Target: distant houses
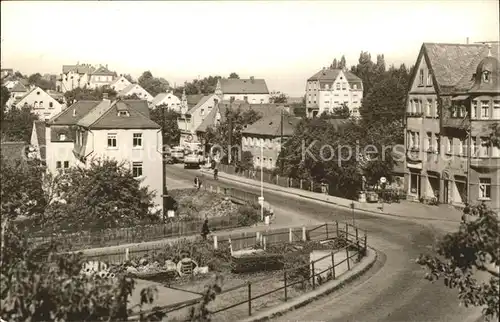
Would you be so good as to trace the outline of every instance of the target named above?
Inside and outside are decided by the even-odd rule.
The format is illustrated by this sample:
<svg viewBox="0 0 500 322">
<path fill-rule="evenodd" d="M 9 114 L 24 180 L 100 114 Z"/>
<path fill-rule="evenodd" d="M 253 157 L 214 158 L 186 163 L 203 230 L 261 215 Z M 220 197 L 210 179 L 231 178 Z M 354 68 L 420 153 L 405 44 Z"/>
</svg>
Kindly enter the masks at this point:
<svg viewBox="0 0 500 322">
<path fill-rule="evenodd" d="M 101 66 L 95 67 L 90 64 L 81 64 L 77 63 L 76 65 L 63 65 L 61 73 L 56 83 L 56 87 L 58 91 L 64 93 L 72 90 L 76 88 L 90 88 L 94 89 L 98 87 L 107 86 L 111 85 L 117 77 L 116 73 L 109 70 L 107 66 Z"/>
<path fill-rule="evenodd" d="M 238 100 L 253 104 L 267 104 L 270 100 L 270 93 L 264 79 L 255 79 L 253 76 L 248 79 L 219 79 L 214 93 L 219 96 L 221 100 L 230 101 Z"/>
<path fill-rule="evenodd" d="M 153 100 L 153 96 L 142 87 L 138 84 L 130 84 L 121 91 L 118 93 L 118 97 L 121 97 L 126 98 L 132 96 L 136 96 L 138 99 L 145 100 L 151 103 Z"/>
</svg>

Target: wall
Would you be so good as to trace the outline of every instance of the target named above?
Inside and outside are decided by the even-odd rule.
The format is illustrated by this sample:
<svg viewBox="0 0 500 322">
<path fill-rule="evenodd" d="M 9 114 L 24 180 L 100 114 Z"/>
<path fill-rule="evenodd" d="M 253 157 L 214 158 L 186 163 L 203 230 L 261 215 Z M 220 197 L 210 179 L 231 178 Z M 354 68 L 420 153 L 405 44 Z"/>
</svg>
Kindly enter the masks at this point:
<svg viewBox="0 0 500 322">
<path fill-rule="evenodd" d="M 245 101 L 245 95 L 247 98 L 247 100 L 249 104 L 266 104 L 270 103 L 270 94 L 223 94 L 223 100 L 225 100 L 229 101 L 233 96 L 235 100 L 238 100 Z"/>
<path fill-rule="evenodd" d="M 90 79 L 90 83 L 89 87 L 92 88 L 103 87 L 101 86 L 110 85 L 114 80 L 114 76 L 110 75 L 91 75 Z"/>
<path fill-rule="evenodd" d="M 82 88 L 89 86 L 89 76 L 86 74 L 79 74 L 74 72 L 70 72 L 66 74 L 61 74 L 60 78 L 63 80 L 57 82 L 56 85 L 60 87 L 60 91 L 64 93 L 67 91 L 71 91 L 71 90 L 79 87 Z"/>
<path fill-rule="evenodd" d="M 319 81 L 307 81 L 306 86 L 306 107 L 307 111 L 306 113 L 308 117 L 312 117 L 313 116 L 312 111 L 312 109 L 317 109 L 318 107 L 320 97 L 319 96 Z"/>
<path fill-rule="evenodd" d="M 49 119 L 61 112 L 62 108 L 62 104 L 61 104 L 47 93 L 40 88 L 36 88 L 29 93 L 26 97 L 17 103 L 17 106 L 20 108 L 26 105 L 31 107 L 34 113 L 38 115 L 41 120 L 45 119 Z"/>
<path fill-rule="evenodd" d="M 49 171 L 56 174 L 56 162 L 59 161 L 63 162 L 68 160 L 69 164 L 69 167 L 75 166 L 77 164 L 77 160 L 73 153 L 74 142 L 70 141 L 60 142 L 62 141 L 52 142 L 51 137 L 51 128 L 46 126 L 46 164 Z"/>
<path fill-rule="evenodd" d="M 162 144 L 161 131 L 156 129 L 130 130 L 121 129 L 119 130 L 90 130 L 86 145 L 86 154 L 93 152 L 89 155 L 88 159 L 95 157 L 106 157 L 125 162 L 131 169 L 133 162 L 143 162 L 143 178 L 141 182 L 143 186 L 149 186 L 150 189 L 156 191 L 155 202 L 158 206 L 162 206 L 162 153 L 161 155 Z M 108 133 L 115 133 L 117 136 L 117 148 L 108 148 L 107 143 L 107 139 Z M 142 133 L 142 148 L 134 148 L 132 144 L 133 140 L 133 133 Z"/>
<path fill-rule="evenodd" d="M 321 84 L 322 87 L 319 92 L 319 101 L 318 99 L 319 115 L 326 111 L 331 112 L 334 108 L 339 107 L 344 103 L 346 103 L 353 117 L 360 117 L 359 110 L 361 106 L 363 95 L 363 88 L 352 87 L 348 82 L 343 72 L 339 72 L 336 80 L 330 84 Z M 324 86 L 328 85 L 328 88 Z"/>
<path fill-rule="evenodd" d="M 152 95 L 148 93 L 145 89 L 144 89 L 139 85 L 137 83 L 135 87 L 134 87 L 126 93 L 122 94 L 122 96 L 130 96 L 135 94 L 136 95 L 141 99 L 148 100 L 146 101 L 151 102 L 153 99 Z"/>
<path fill-rule="evenodd" d="M 164 99 L 157 103 L 156 102 L 156 106 L 165 105 L 166 105 L 166 107 L 175 111 L 179 113 L 181 112 L 181 102 L 179 98 L 175 95 L 172 93 L 167 93 L 169 94 L 165 96 Z"/>
<path fill-rule="evenodd" d="M 125 77 L 122 76 L 115 80 L 111 87 L 117 92 L 119 92 L 121 91 L 131 84 Z"/>
<path fill-rule="evenodd" d="M 260 140 L 264 138 L 264 147 L 262 150 L 263 157 L 265 159 L 263 167 L 265 168 L 272 169 L 276 167 L 276 162 L 278 158 L 280 151 L 280 138 L 247 134 L 242 137 L 242 151 L 248 151 L 252 153 L 254 163 L 254 167 L 260 167 L 263 160 L 260 160 L 261 154 L 261 145 Z"/>
</svg>

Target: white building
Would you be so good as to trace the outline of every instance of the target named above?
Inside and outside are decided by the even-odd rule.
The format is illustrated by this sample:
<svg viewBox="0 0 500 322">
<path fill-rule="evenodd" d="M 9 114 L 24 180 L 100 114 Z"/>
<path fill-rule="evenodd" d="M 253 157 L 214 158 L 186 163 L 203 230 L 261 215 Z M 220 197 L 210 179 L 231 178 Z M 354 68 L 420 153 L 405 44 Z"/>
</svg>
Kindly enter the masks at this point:
<svg viewBox="0 0 500 322">
<path fill-rule="evenodd" d="M 95 88 L 104 86 L 108 86 L 113 82 L 116 77 L 116 73 L 111 71 L 105 66 L 95 67 L 89 64 L 78 64 L 74 65 L 63 65 L 62 71 L 56 83 L 56 89 L 60 92 L 70 91 L 76 88 Z"/>
<path fill-rule="evenodd" d="M 131 84 L 118 93 L 118 97 L 126 97 L 134 95 L 136 95 L 138 99 L 149 101 L 147 102 L 152 102 L 153 100 L 153 96 L 149 93 L 142 87 L 138 84 Z"/>
<path fill-rule="evenodd" d="M 54 117 L 45 124 L 35 122 L 30 145 L 38 147 L 40 157 L 44 157 L 48 170 L 52 172 L 62 171 L 72 166 L 85 166 L 94 158 L 111 158 L 129 165 L 135 178 L 141 181 L 141 184 L 156 192 L 155 203 L 161 210 L 162 200 L 162 139 L 160 126 L 149 119 L 149 110 L 147 101 L 131 101 L 123 100 L 111 101 L 107 99 L 100 101 L 78 101 Z M 42 138 L 41 128 L 45 127 L 45 138 Z"/>
<path fill-rule="evenodd" d="M 203 97 L 198 103 L 198 104 L 190 109 L 185 113 L 180 115 L 178 119 L 178 126 L 181 133 L 180 140 L 181 147 L 187 143 L 199 143 L 200 141 L 197 135 L 197 131 L 198 127 L 202 124 L 206 117 L 216 108 L 219 101 L 219 97 L 215 94 L 211 94 Z"/>
<path fill-rule="evenodd" d="M 14 104 L 19 108 L 26 107 L 30 107 L 35 114 L 42 120 L 51 118 L 62 111 L 63 105 L 58 101 L 39 87 L 35 87 L 30 91 L 18 101 Z"/>
<path fill-rule="evenodd" d="M 114 81 L 117 76 L 115 72 L 110 71 L 107 66 L 100 66 L 93 71 L 90 76 L 88 87 L 93 89 L 106 86 L 110 86 Z"/>
<path fill-rule="evenodd" d="M 18 81 L 15 81 L 15 82 L 9 91 L 10 91 L 10 95 L 9 99 L 6 103 L 6 106 L 10 108 L 11 107 L 15 105 L 18 101 L 28 93 L 28 88 Z"/>
<path fill-rule="evenodd" d="M 325 69 L 318 72 L 308 79 L 306 85 L 306 100 L 307 116 L 312 117 L 319 115 L 325 112 L 329 113 L 345 104 L 349 109 L 352 117 L 359 117 L 359 109 L 361 105 L 363 97 L 363 87 L 362 80 L 351 72 L 340 69 Z"/>
<path fill-rule="evenodd" d="M 250 103 L 251 104 L 267 104 L 270 100 L 270 93 L 264 79 L 254 79 L 254 77 L 250 77 L 250 79 L 219 79 L 214 93 L 219 96 L 221 101 L 231 101 L 238 100 Z"/>
<path fill-rule="evenodd" d="M 165 108 L 173 110 L 179 113 L 181 113 L 181 100 L 175 95 L 171 92 L 167 93 L 160 93 L 153 99 L 152 104 L 155 107 L 163 105 Z"/>
<path fill-rule="evenodd" d="M 118 93 L 123 90 L 132 83 L 126 78 L 122 75 L 121 76 L 115 79 L 110 85 L 110 87 Z"/>
</svg>

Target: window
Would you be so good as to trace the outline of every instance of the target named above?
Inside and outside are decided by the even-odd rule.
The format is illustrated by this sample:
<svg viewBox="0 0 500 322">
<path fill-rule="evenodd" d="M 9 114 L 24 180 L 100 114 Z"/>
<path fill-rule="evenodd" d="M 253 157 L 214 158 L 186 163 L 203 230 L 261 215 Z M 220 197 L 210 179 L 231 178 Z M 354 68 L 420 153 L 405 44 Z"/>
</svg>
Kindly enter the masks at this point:
<svg viewBox="0 0 500 322">
<path fill-rule="evenodd" d="M 37 95 L 40 95 L 40 91 L 37 91 Z"/>
<path fill-rule="evenodd" d="M 438 154 L 439 153 L 441 149 L 440 148 L 440 143 L 441 145 L 440 138 L 440 137 L 437 133 L 435 136 L 435 141 L 434 152 L 435 150 Z"/>
<path fill-rule="evenodd" d="M 324 101 L 325 104 L 329 104 L 329 101 Z"/>
<path fill-rule="evenodd" d="M 481 101 L 481 117 L 482 119 L 486 119 L 489 118 L 489 101 Z"/>
<path fill-rule="evenodd" d="M 117 134 L 113 133 L 111 133 L 107 135 L 107 144 L 108 148 L 116 148 L 117 146 Z"/>
<path fill-rule="evenodd" d="M 431 86 L 432 84 L 432 73 L 431 75 L 430 71 L 428 71 L 427 78 L 427 86 Z"/>
<path fill-rule="evenodd" d="M 204 109 L 202 109 L 204 108 L 200 109 L 200 116 L 204 116 L 205 112 L 204 114 Z"/>
<path fill-rule="evenodd" d="M 40 101 L 39 104 L 39 108 L 43 108 L 43 101 Z"/>
<path fill-rule="evenodd" d="M 422 69 L 420 69 L 419 74 L 420 72 L 419 77 L 419 86 L 423 86 L 424 84 L 424 70 Z"/>
<path fill-rule="evenodd" d="M 357 84 L 354 84 L 353 87 L 353 89 L 357 89 Z"/>
<path fill-rule="evenodd" d="M 340 83 L 336 83 L 336 90 L 340 90 L 341 87 L 339 86 L 341 86 Z"/>
<path fill-rule="evenodd" d="M 489 178 L 480 178 L 479 187 L 479 198 L 484 199 L 490 199 L 491 197 L 491 179 Z"/>
<path fill-rule="evenodd" d="M 273 159 L 271 158 L 269 158 L 269 166 L 272 167 L 273 167 Z"/>
<path fill-rule="evenodd" d="M 128 111 L 119 111 L 119 114 L 118 115 L 122 117 L 126 117 L 130 115 L 129 114 Z"/>
<path fill-rule="evenodd" d="M 142 147 L 142 133 L 133 133 L 133 147 L 136 148 Z"/>
<path fill-rule="evenodd" d="M 432 104 L 432 100 L 428 99 L 426 102 L 426 115 L 427 117 L 431 117 L 432 116 L 431 105 Z"/>
<path fill-rule="evenodd" d="M 243 98 L 245 102 L 248 102 L 248 96 L 244 96 Z"/>
<path fill-rule="evenodd" d="M 56 169 L 61 169 L 62 167 L 62 162 L 61 161 L 57 161 L 56 164 Z"/>
<path fill-rule="evenodd" d="M 488 83 L 490 78 L 489 75 L 489 71 L 484 71 L 483 74 L 483 81 L 487 83 L 487 81 Z"/>
<path fill-rule="evenodd" d="M 477 101 L 472 101 L 471 110 L 471 118 L 473 119 L 477 119 Z"/>
<path fill-rule="evenodd" d="M 500 101 L 496 100 L 494 101 L 493 102 L 493 106 L 492 119 L 496 119 L 499 120 L 500 118 Z"/>
<path fill-rule="evenodd" d="M 69 161 L 64 161 L 64 169 L 68 169 L 69 167 Z"/>
<path fill-rule="evenodd" d="M 49 108 L 53 108 L 53 102 L 49 102 Z"/>
<path fill-rule="evenodd" d="M 480 156 L 483 157 L 489 157 L 491 151 L 490 150 L 490 146 L 488 138 L 481 138 L 481 143 Z"/>
<path fill-rule="evenodd" d="M 66 139 L 66 135 L 64 134 L 59 134 L 58 136 L 60 141 L 65 141 Z"/>
<path fill-rule="evenodd" d="M 427 132 L 426 135 L 425 148 L 426 150 L 430 150 L 432 149 L 432 145 L 431 141 L 432 137 L 432 133 L 431 132 Z"/>
<path fill-rule="evenodd" d="M 411 173 L 410 176 L 410 193 L 413 194 L 418 194 L 419 190 L 419 182 L 420 176 L 416 173 Z"/>
<path fill-rule="evenodd" d="M 450 141 L 450 138 L 446 137 L 444 137 L 444 143 L 446 146 L 445 145 L 446 152 L 447 154 L 451 154 L 452 152 L 452 138 Z"/>
<path fill-rule="evenodd" d="M 473 137 L 471 139 L 471 155 L 473 156 L 477 156 L 477 152 L 478 152 L 477 150 L 476 139 L 477 138 Z M 466 154 L 467 156 L 467 153 Z"/>
<path fill-rule="evenodd" d="M 141 177 L 143 174 L 143 166 L 142 162 L 133 162 L 132 167 L 132 173 L 134 178 Z"/>
<path fill-rule="evenodd" d="M 465 138 L 460 140 L 460 154 L 464 156 L 466 156 L 468 154 L 467 151 L 467 143 Z"/>
<path fill-rule="evenodd" d="M 346 90 L 346 83 L 344 83 L 346 82 L 342 83 L 342 90 Z"/>
<path fill-rule="evenodd" d="M 329 85 L 327 84 L 325 84 L 324 89 L 327 90 L 329 89 Z"/>
</svg>

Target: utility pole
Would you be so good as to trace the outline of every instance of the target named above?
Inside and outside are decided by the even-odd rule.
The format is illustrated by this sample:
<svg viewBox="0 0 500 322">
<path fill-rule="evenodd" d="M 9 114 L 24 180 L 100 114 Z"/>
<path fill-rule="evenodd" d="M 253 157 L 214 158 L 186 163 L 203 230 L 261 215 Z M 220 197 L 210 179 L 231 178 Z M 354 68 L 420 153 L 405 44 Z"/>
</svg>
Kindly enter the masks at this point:
<svg viewBox="0 0 500 322">
<path fill-rule="evenodd" d="M 163 222 L 165 222 L 166 217 L 165 215 L 167 211 L 167 201 L 168 191 L 166 185 L 166 162 L 165 139 L 165 115 L 164 108 L 160 106 L 161 110 L 162 124 L 161 123 L 162 129 L 161 128 L 162 138 L 162 191 L 162 205 L 163 209 L 162 214 Z"/>
<path fill-rule="evenodd" d="M 281 120 L 280 129 L 281 133 L 280 138 L 280 154 L 283 149 L 283 128 L 284 112 L 282 107 L 281 112 Z M 280 161 L 280 166 L 282 172 L 283 170 L 283 166 L 284 162 L 283 154 Z"/>
<path fill-rule="evenodd" d="M 228 114 L 229 118 L 229 138 L 228 157 L 228 163 L 230 166 L 232 159 L 232 136 L 233 126 L 232 113 L 231 106 Z"/>
<path fill-rule="evenodd" d="M 469 119 L 469 123 L 467 126 L 467 171 L 466 184 L 467 204 L 470 204 L 470 178 L 471 160 L 472 154 L 471 147 L 472 143 L 471 126 L 470 117 Z"/>
</svg>

